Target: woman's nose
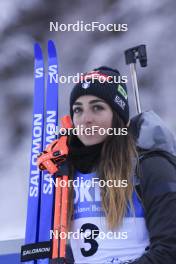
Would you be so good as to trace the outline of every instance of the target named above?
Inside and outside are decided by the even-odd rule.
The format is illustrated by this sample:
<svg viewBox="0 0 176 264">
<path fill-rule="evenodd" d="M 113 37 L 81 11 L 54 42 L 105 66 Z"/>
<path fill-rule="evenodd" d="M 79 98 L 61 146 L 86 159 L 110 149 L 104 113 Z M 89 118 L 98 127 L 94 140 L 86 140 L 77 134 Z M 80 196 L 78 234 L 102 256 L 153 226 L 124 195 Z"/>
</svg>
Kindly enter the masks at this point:
<svg viewBox="0 0 176 264">
<path fill-rule="evenodd" d="M 82 121 L 84 124 L 88 124 L 92 123 L 94 119 L 94 115 L 89 111 L 87 111 L 83 113 L 82 117 Z"/>
</svg>

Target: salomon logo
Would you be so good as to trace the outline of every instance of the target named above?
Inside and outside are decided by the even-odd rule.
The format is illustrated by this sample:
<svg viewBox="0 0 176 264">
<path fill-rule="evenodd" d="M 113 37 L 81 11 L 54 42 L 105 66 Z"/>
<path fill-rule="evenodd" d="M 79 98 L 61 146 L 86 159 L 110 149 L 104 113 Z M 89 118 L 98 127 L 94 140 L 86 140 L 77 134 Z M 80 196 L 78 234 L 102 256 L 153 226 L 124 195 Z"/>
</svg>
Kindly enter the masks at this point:
<svg viewBox="0 0 176 264">
<path fill-rule="evenodd" d="M 35 74 L 35 78 L 39 78 L 43 77 L 44 73 L 44 71 L 43 67 L 39 68 L 36 68 Z"/>
<path fill-rule="evenodd" d="M 36 197 L 38 196 L 39 182 L 39 170 L 36 163 L 37 159 L 38 154 L 39 156 L 42 140 L 42 114 L 35 114 L 34 117 L 33 137 L 32 146 L 32 156 L 31 163 L 32 167 L 31 172 L 30 184 L 29 195 L 32 197 Z"/>
<path fill-rule="evenodd" d="M 56 121 L 57 123 L 56 116 L 56 111 L 47 111 L 46 126 L 46 145 L 50 144 L 55 138 L 55 133 L 51 134 L 51 127 L 54 128 L 56 127 Z M 43 190 L 42 190 L 44 194 L 52 195 L 53 187 L 53 186 L 50 182 L 51 175 L 49 173 L 45 172 L 44 171 L 43 186 Z"/>
<path fill-rule="evenodd" d="M 44 178 L 43 189 L 43 193 L 46 194 L 50 194 L 51 196 L 53 189 L 53 184 L 51 184 L 51 174 L 47 173 L 48 174 L 44 174 Z"/>
<path fill-rule="evenodd" d="M 49 82 L 51 83 L 55 82 L 53 83 L 58 83 L 58 70 L 57 65 L 50 65 L 49 68 L 49 73 L 48 71 L 49 77 Z"/>
<path fill-rule="evenodd" d="M 28 244 L 21 247 L 21 262 L 25 262 L 27 261 L 41 259 L 46 258 L 50 258 L 51 256 L 51 242 L 49 241 L 47 242 L 41 242 L 32 244 Z"/>
<path fill-rule="evenodd" d="M 55 134 L 53 134 L 55 133 L 51 134 L 51 130 L 54 130 L 55 132 L 56 128 L 56 111 L 47 111 L 46 129 L 46 143 L 48 144 L 52 142 L 55 138 Z"/>
</svg>

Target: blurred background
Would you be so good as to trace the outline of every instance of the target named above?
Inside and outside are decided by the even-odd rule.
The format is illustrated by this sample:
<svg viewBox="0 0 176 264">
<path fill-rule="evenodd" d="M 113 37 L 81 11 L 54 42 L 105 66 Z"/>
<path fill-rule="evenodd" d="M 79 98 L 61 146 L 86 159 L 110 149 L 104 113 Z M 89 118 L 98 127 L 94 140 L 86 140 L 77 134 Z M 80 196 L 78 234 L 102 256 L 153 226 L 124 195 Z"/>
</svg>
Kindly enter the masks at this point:
<svg viewBox="0 0 176 264">
<path fill-rule="evenodd" d="M 148 68 L 137 67 L 141 102 L 143 110 L 153 109 L 176 135 L 176 112 L 175 108 L 176 102 L 176 36 L 175 32 L 176 14 L 176 0 L 147 0 L 134 1 L 118 0 L 76 1 L 38 0 L 23 1 L 19 0 L 0 0 L 0 118 L 1 135 L 0 140 L 0 162 L 1 166 L 0 187 L 0 255 L 18 251 L 25 232 L 30 155 L 32 120 L 33 88 L 33 46 L 36 41 L 40 43 L 46 58 L 47 44 L 48 39 L 54 40 L 59 57 L 60 74 L 66 76 L 91 70 L 97 66 L 105 65 L 116 68 L 124 75 L 128 75 L 128 86 L 131 116 L 135 115 L 134 101 L 131 93 L 132 89 L 129 68 L 125 63 L 124 50 L 139 44 L 147 44 Z M 85 32 L 49 32 L 49 21 L 57 21 L 61 24 L 75 23 L 79 20 L 88 23 L 95 21 L 106 24 L 111 23 L 115 24 L 122 23 L 128 24 L 128 32 L 111 32 L 105 31 Z M 67 85 L 60 85 L 59 108 L 59 117 L 69 112 L 68 104 L 72 84 Z M 5 260 L 0 263 L 5 264 Z"/>
</svg>

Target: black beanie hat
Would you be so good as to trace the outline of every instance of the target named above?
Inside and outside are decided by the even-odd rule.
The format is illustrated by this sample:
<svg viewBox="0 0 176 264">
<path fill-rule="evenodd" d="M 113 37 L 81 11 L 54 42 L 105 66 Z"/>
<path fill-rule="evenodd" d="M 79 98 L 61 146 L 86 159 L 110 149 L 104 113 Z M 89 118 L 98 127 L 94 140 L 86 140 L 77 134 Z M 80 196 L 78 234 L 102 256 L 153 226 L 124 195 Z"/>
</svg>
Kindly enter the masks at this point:
<svg viewBox="0 0 176 264">
<path fill-rule="evenodd" d="M 128 101 L 127 88 L 125 83 L 119 83 L 120 78 L 120 74 L 117 69 L 112 69 L 104 66 L 97 68 L 90 72 L 84 74 L 81 79 L 80 82 L 75 85 L 71 93 L 70 98 L 70 115 L 73 120 L 73 110 L 72 108 L 74 103 L 80 96 L 89 95 L 94 95 L 104 100 L 108 104 L 110 105 L 112 109 L 116 111 L 125 123 L 127 125 L 129 118 L 129 108 Z"/>
</svg>

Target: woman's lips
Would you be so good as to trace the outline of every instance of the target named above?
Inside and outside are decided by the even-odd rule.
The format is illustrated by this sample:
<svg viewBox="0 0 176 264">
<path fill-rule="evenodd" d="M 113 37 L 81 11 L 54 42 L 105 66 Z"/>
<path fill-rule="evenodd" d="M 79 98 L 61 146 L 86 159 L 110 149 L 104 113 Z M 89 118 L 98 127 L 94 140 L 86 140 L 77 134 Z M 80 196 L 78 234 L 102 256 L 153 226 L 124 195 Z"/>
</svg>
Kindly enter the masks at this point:
<svg viewBox="0 0 176 264">
<path fill-rule="evenodd" d="M 92 129 L 94 128 L 88 128 L 83 130 L 83 134 L 87 136 L 93 135 L 98 133 L 98 129 L 96 128 Z"/>
</svg>

